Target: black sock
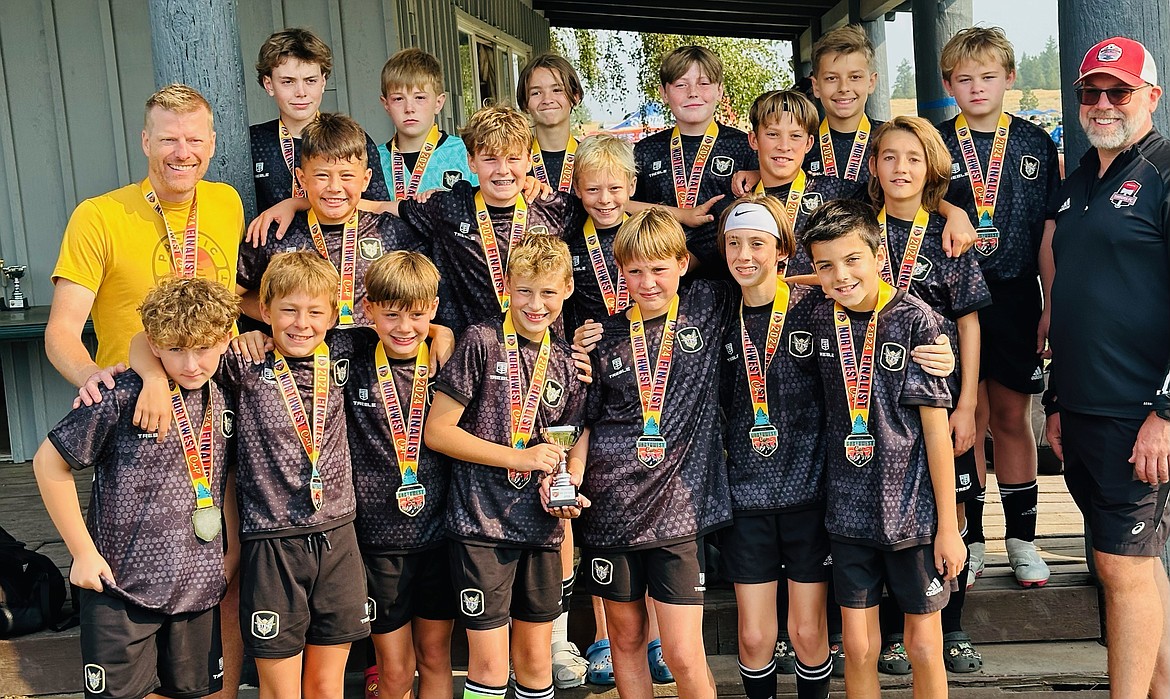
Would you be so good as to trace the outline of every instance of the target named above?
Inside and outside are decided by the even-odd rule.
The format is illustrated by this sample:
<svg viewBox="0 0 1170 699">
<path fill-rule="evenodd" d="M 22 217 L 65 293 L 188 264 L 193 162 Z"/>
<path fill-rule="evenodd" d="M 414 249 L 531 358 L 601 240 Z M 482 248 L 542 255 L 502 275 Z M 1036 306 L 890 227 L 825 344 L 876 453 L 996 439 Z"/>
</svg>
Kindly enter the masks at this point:
<svg viewBox="0 0 1170 699">
<path fill-rule="evenodd" d="M 984 543 L 985 539 L 983 527 L 983 514 L 985 499 L 986 487 L 980 487 L 977 497 L 965 503 L 966 518 L 968 533 L 965 543 L 969 545 L 972 543 Z"/>
<path fill-rule="evenodd" d="M 830 680 L 832 671 L 832 659 L 828 655 L 825 660 L 817 666 L 813 667 L 807 666 L 797 659 L 796 673 L 797 699 L 827 699 L 829 695 Z"/>
<path fill-rule="evenodd" d="M 958 587 L 957 591 L 952 590 L 948 604 L 941 612 L 941 621 L 943 634 L 962 631 L 962 614 L 967 588 L 966 583 L 970 566 L 970 557 L 969 552 L 962 569 L 957 577 Z"/>
<path fill-rule="evenodd" d="M 758 670 L 747 668 L 740 660 L 739 667 L 741 678 L 747 699 L 774 699 L 777 690 L 776 669 L 775 659 L 772 659 L 766 666 Z"/>
<path fill-rule="evenodd" d="M 554 688 L 552 684 L 542 689 L 534 689 L 526 687 L 517 683 L 515 691 L 516 699 L 554 699 Z"/>
<path fill-rule="evenodd" d="M 1038 489 L 1037 481 L 1033 480 L 1025 483 L 1015 484 L 1000 483 L 999 488 L 1005 516 L 1005 537 L 1019 539 L 1025 541 L 1034 541 L 1036 532 Z"/>
</svg>

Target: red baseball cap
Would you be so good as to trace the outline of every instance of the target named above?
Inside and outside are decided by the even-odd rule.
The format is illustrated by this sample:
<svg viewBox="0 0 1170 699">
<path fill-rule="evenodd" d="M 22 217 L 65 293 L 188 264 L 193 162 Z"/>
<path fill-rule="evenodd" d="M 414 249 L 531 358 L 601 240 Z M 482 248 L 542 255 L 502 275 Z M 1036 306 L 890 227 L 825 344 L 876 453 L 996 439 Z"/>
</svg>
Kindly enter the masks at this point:
<svg viewBox="0 0 1170 699">
<path fill-rule="evenodd" d="M 1091 75 L 1098 74 L 1106 74 L 1114 77 L 1133 87 L 1137 87 L 1147 83 L 1157 85 L 1157 71 L 1153 57 L 1141 43 L 1132 39 L 1121 37 L 1114 37 L 1099 42 L 1086 53 L 1080 65 L 1078 83 Z"/>
</svg>

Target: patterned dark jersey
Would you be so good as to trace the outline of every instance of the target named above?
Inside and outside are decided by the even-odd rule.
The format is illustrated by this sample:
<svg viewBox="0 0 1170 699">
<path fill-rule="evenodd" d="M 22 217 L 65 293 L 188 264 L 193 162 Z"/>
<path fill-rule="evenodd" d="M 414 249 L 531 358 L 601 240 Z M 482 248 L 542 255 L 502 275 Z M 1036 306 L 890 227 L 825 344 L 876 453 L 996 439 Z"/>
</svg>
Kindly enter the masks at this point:
<svg viewBox="0 0 1170 699">
<path fill-rule="evenodd" d="M 787 276 L 814 274 L 811 259 L 801 243 L 801 238 L 807 226 L 808 219 L 823 203 L 839 199 L 848 199 L 869 202 L 868 191 L 863 183 L 832 177 L 808 175 L 806 179 L 806 188 L 801 200 L 794 223 L 794 230 L 797 246 L 795 254 L 789 259 L 786 271 Z M 791 184 L 773 187 L 765 190 L 768 195 L 776 199 L 784 206 L 791 189 Z"/>
<path fill-rule="evenodd" d="M 727 283 L 698 280 L 681 290 L 673 357 L 661 417 L 661 433 L 667 444 L 664 461 L 651 470 L 636 459 L 636 441 L 643 433 L 643 416 L 629 333 L 630 323 L 624 313 L 605 319 L 602 339 L 596 349 L 595 369 L 586 410 L 586 422 L 591 431 L 582 492 L 593 501 L 573 530 L 589 548 L 637 550 L 693 538 L 727 524 L 731 518 L 731 503 L 720 430 L 718 382 L 724 335 L 732 320 L 732 293 Z M 644 323 L 647 347 L 652 367 L 656 361 L 665 324 L 665 315 Z"/>
<path fill-rule="evenodd" d="M 791 286 L 790 300 L 777 350 L 766 372 L 769 421 L 778 431 L 778 448 L 767 458 L 753 450 L 750 433 L 755 421 L 743 355 L 743 345 L 739 318 L 733 319 L 724 335 L 720 382 L 723 411 L 727 421 L 726 448 L 733 511 L 759 514 L 807 506 L 824 500 L 824 449 L 822 441 L 823 399 L 819 373 L 806 361 L 813 351 L 808 315 L 824 295 L 819 288 Z M 764 306 L 743 308 L 743 322 L 762 362 L 771 312 L 771 303 Z"/>
<path fill-rule="evenodd" d="M 365 297 L 365 274 L 371 263 L 386 253 L 401 249 L 425 252 L 424 241 L 404 222 L 388 213 L 378 214 L 360 211 L 358 220 L 356 261 L 354 275 L 354 325 L 369 325 L 373 322 L 365 315 L 362 302 Z M 257 248 L 241 240 L 237 268 L 237 283 L 245 289 L 254 290 L 259 289 L 261 280 L 272 258 L 278 253 L 299 250 L 317 251 L 308 224 L 307 213 L 297 213 L 283 239 L 279 240 L 270 234 L 265 245 Z M 344 224 L 330 225 L 321 224 L 321 228 L 331 264 L 340 271 Z"/>
<path fill-rule="evenodd" d="M 548 514 L 540 504 L 539 478 L 536 473 L 523 488 L 517 489 L 509 482 L 507 470 L 497 467 L 452 459 L 446 523 L 448 536 L 458 540 L 478 542 L 493 546 L 556 549 L 563 538 L 563 521 Z M 511 443 L 507 362 L 501 322 L 483 322 L 467 328 L 437 380 L 437 389 L 466 406 L 458 425 L 464 430 L 485 440 L 504 445 Z M 553 336 L 545 386 L 537 411 L 529 446 L 540 443 L 540 428 L 549 426 L 582 424 L 586 387 L 578 380 L 569 345 Z M 527 391 L 540 346 L 519 336 L 521 349 L 522 383 Z"/>
<path fill-rule="evenodd" d="M 872 461 L 859 468 L 845 458 L 844 441 L 852 430 L 833 319 L 834 302 L 823 299 L 812 309 L 810 326 L 818 366 L 825 389 L 826 416 L 824 433 L 827 459 L 827 490 L 826 527 L 833 538 L 894 550 L 932 542 L 937 516 L 918 406 L 951 407 L 950 394 L 943 379 L 929 376 L 908 355 L 913 347 L 932 342 L 939 332 L 930 307 L 914 297 L 899 291 L 879 314 L 868 428 L 876 443 Z M 871 313 L 849 313 L 855 350 L 860 352 Z"/>
<path fill-rule="evenodd" d="M 843 179 L 856 132 L 845 133 L 830 129 L 830 133 L 836 162 L 837 178 Z M 862 184 L 867 184 L 870 178 L 869 163 L 869 158 L 872 152 L 873 135 L 884 122 L 870 119 L 870 137 L 863 150 L 862 164 L 858 173 L 857 181 Z M 826 176 L 822 159 L 818 134 L 814 133 L 814 144 L 810 152 L 804 158 L 804 169 L 811 175 Z"/>
<path fill-rule="evenodd" d="M 67 414 L 48 434 L 48 439 L 73 469 L 94 468 L 94 481 L 86 525 L 99 553 L 110 565 L 116 584 L 104 581 L 106 591 L 133 604 L 168 615 L 206 610 L 219 603 L 225 590 L 222 534 L 205 543 L 196 537 L 192 520 L 197 500 L 177 432 L 159 444 L 156 433 L 143 431 L 132 424 L 142 380 L 134 371 L 117 375 L 114 390 L 101 386 L 102 401 L 78 408 Z M 214 505 L 223 507 L 227 470 L 233 467 L 234 406 L 225 391 L 213 381 L 206 390 L 183 391 L 184 401 L 197 439 L 204 421 L 208 393 L 213 400 L 213 463 L 210 482 Z"/>
<path fill-rule="evenodd" d="M 698 276 L 719 279 L 729 279 L 729 274 L 717 244 L 717 223 L 720 215 L 735 199 L 731 191 L 732 176 L 736 171 L 758 169 L 757 154 L 750 148 L 745 132 L 719 123 L 719 133 L 702 175 L 696 204 L 701 205 L 714 196 L 725 195 L 710 211 L 715 221 L 697 228 L 687 230 L 688 247 L 700 262 Z M 671 162 L 670 144 L 672 129 L 667 129 L 651 135 L 636 144 L 634 150 L 638 174 L 636 191 L 633 196 L 635 200 L 673 207 L 677 206 Z M 685 172 L 688 178 L 703 136 L 682 136 L 682 146 Z"/>
<path fill-rule="evenodd" d="M 292 196 L 292 174 L 285 161 L 279 138 L 279 119 L 250 126 L 250 137 L 254 170 L 254 180 L 258 210 L 263 211 Z M 380 160 L 376 143 L 366 134 L 367 165 L 372 171 L 371 180 L 362 198 L 372 201 L 388 201 L 390 197 L 380 166 Z M 293 138 L 294 167 L 300 164 L 301 138 Z"/>
<path fill-rule="evenodd" d="M 487 263 L 476 219 L 475 196 L 477 189 L 464 181 L 455 183 L 450 192 L 437 192 L 422 204 L 411 200 L 403 201 L 399 209 L 402 219 L 412 226 L 430 245 L 433 260 L 441 275 L 439 316 L 437 322 L 451 328 L 457 338 L 472 324 L 485 321 L 500 322 L 500 308 Z M 539 199 L 528 203 L 527 233 L 545 233 L 561 237 L 574 228 L 575 197 L 564 193 L 554 193 L 551 200 Z M 509 237 L 514 208 L 489 208 L 501 258 L 506 263 L 510 249 Z"/>
<path fill-rule="evenodd" d="M 910 290 L 913 295 L 922 300 L 940 316 L 936 319 L 943 333 L 952 339 L 952 346 L 958 348 L 957 319 L 992 304 L 992 299 L 973 252 L 969 250 L 957 258 L 948 257 L 942 249 L 942 235 L 945 219 L 937 214 L 931 214 L 914 268 Z M 887 236 L 892 267 L 896 278 L 909 238 L 913 223 L 887 216 Z M 961 378 L 960 366 L 956 365 L 956 369 L 948 379 L 950 387 L 957 397 Z"/>
<path fill-rule="evenodd" d="M 350 331 L 332 331 L 328 338 L 332 358 L 339 362 L 348 361 L 348 377 L 344 387 L 349 444 L 357 508 L 356 531 L 359 544 L 364 552 L 389 553 L 404 553 L 434 546 L 442 542 L 449 471 L 446 457 L 429 449 L 420 440 L 418 468 L 419 482 L 426 488 L 425 505 L 414 517 L 399 511 L 396 493 L 402 482 L 393 440 L 378 380 L 375 351 L 380 341 L 373 328 L 358 328 Z M 415 364 L 414 359 L 400 360 L 388 358 L 405 421 L 409 419 L 410 401 Z M 429 377 L 427 392 L 427 410 L 434 390 L 433 377 Z"/>
<path fill-rule="evenodd" d="M 1038 258 L 1048 201 L 1060 185 L 1058 151 L 1050 136 L 1039 126 L 1012 116 L 993 222 L 999 233 L 997 245 L 977 246 L 975 256 L 988 282 L 1005 281 L 1023 277 L 1036 277 L 1038 273 Z M 952 160 L 951 184 L 946 197 L 947 201 L 966 210 L 975 226 L 979 226 L 969 175 L 955 131 L 956 117 L 937 126 L 951 154 Z M 973 142 L 985 178 L 995 133 L 972 132 Z"/>
<path fill-rule="evenodd" d="M 343 388 L 348 378 L 349 365 L 345 360 L 333 361 L 331 365 L 325 427 L 317 466 L 323 481 L 324 502 L 321 510 L 314 510 L 310 494 L 311 463 L 296 432 L 273 370 L 274 356 L 270 351 L 261 364 L 255 364 L 230 351 L 223 358 L 217 376 L 225 386 L 235 391 L 239 417 L 237 427 L 237 488 L 242 540 L 293 536 L 329 530 L 354 520 L 355 500 L 346 433 Z M 312 358 L 287 358 L 308 418 L 312 420 L 313 388 Z"/>
<path fill-rule="evenodd" d="M 609 315 L 591 260 L 583 229 L 587 217 L 583 212 L 575 221 L 581 224 L 568 232 L 565 239 L 572 257 L 574 292 L 565 305 L 564 316 L 565 336 L 571 339 L 575 329 L 590 319 L 600 322 Z M 611 283 L 616 293 L 620 272 L 613 256 L 613 241 L 621 225 L 605 229 L 597 229 L 596 233 Z"/>
</svg>

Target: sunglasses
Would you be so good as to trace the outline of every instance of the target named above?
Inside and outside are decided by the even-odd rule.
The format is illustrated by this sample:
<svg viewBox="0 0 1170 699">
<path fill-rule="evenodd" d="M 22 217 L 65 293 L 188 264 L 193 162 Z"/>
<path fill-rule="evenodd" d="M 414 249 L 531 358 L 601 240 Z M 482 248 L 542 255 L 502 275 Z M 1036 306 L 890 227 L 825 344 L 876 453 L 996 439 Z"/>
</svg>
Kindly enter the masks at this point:
<svg viewBox="0 0 1170 699">
<path fill-rule="evenodd" d="M 1098 104 L 1101 94 L 1105 94 L 1109 103 L 1114 106 L 1121 106 L 1127 104 L 1131 101 L 1134 92 L 1151 86 L 1147 84 L 1139 87 L 1115 87 L 1106 89 L 1087 87 L 1075 87 L 1075 93 L 1080 104 L 1086 106 L 1092 106 Z"/>
</svg>

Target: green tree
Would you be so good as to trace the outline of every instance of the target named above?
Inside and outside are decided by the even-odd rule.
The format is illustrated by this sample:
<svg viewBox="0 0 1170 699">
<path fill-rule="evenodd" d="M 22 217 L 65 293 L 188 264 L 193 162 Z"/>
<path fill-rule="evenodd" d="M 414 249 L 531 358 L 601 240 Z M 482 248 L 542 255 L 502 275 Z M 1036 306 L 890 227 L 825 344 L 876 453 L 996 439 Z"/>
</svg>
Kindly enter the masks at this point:
<svg viewBox="0 0 1170 699">
<path fill-rule="evenodd" d="M 894 84 L 891 93 L 891 97 L 897 99 L 916 98 L 916 91 L 914 70 L 908 59 L 903 59 L 897 68 L 897 72 Z"/>
<path fill-rule="evenodd" d="M 1044 51 L 1035 55 L 1022 54 L 1018 62 L 1016 87 L 1020 89 L 1028 88 L 1037 89 L 1060 89 L 1059 49 L 1055 39 L 1051 35 L 1047 40 Z"/>
<path fill-rule="evenodd" d="M 791 69 L 781 64 L 778 51 L 778 42 L 735 38 L 619 32 L 555 28 L 552 34 L 553 48 L 575 65 L 589 93 L 601 101 L 613 101 L 633 90 L 639 91 L 648 101 L 661 103 L 659 91 L 659 69 L 662 57 L 673 49 L 687 45 L 705 46 L 721 57 L 724 65 L 725 106 L 716 116 L 723 122 L 745 121 L 751 103 L 763 91 L 790 86 L 793 81 Z M 629 63 L 638 66 L 637 85 L 627 85 L 626 67 Z"/>
<path fill-rule="evenodd" d="M 1031 87 L 1022 88 L 1019 107 L 1020 111 L 1037 109 L 1039 105 L 1039 99 L 1034 93 Z"/>
</svg>

